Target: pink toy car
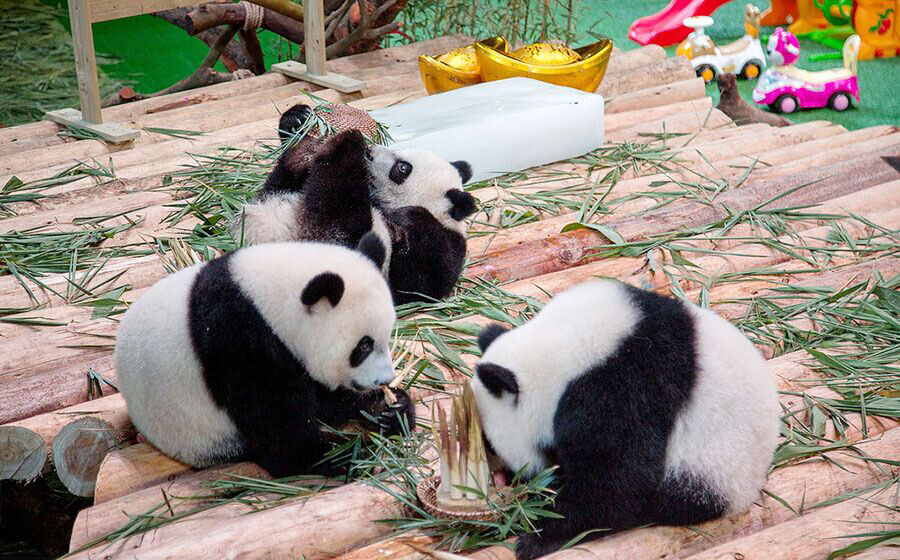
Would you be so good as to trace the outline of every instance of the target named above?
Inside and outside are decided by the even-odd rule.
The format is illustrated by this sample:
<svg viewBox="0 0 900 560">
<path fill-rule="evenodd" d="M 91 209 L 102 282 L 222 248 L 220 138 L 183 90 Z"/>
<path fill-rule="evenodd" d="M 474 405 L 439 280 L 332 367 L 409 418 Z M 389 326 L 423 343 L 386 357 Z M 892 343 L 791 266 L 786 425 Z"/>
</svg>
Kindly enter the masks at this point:
<svg viewBox="0 0 900 560">
<path fill-rule="evenodd" d="M 753 100 L 760 105 L 768 105 L 774 112 L 791 113 L 799 109 L 821 108 L 827 106 L 838 111 L 843 111 L 851 106 L 851 96 L 859 103 L 859 91 L 857 77 L 857 58 L 860 45 L 860 37 L 856 35 L 849 36 L 843 45 L 843 57 L 844 67 L 816 72 L 805 71 L 793 65 L 799 55 L 799 42 L 793 34 L 778 27 L 770 37 L 767 46 L 770 66 L 762 75 L 752 93 Z"/>
</svg>

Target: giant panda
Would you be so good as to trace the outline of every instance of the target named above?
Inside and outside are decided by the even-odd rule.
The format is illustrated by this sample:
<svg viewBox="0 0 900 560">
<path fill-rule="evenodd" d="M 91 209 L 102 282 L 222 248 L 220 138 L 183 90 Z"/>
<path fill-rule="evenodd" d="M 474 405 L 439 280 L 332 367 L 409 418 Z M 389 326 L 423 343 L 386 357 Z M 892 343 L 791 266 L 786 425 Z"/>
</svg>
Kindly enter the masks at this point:
<svg viewBox="0 0 900 560">
<path fill-rule="evenodd" d="M 362 238 L 358 251 L 335 245 L 315 243 L 273 243 L 240 249 L 219 258 L 180 270 L 158 282 L 130 307 L 119 326 L 115 349 L 119 387 L 136 428 L 166 455 L 195 467 L 241 460 L 254 461 L 276 478 L 303 473 L 337 474 L 336 467 L 319 462 L 330 448 L 320 423 L 337 427 L 362 417 L 362 410 L 377 420 L 386 434 L 398 434 L 403 424 L 413 429 L 414 408 L 407 394 L 395 389 L 396 405 L 387 405 L 380 387 L 394 379 L 388 344 L 396 317 L 390 295 L 379 269 L 386 250 L 373 232 Z"/>
<path fill-rule="evenodd" d="M 483 329 L 478 341 L 482 352 L 472 384 L 488 449 L 503 466 L 496 475 L 500 481 L 514 471 L 529 476 L 557 464 L 555 510 L 563 519 L 544 518 L 534 523 L 539 532 L 521 536 L 516 549 L 517 559 L 528 560 L 555 551 L 582 532 L 597 528 L 607 530 L 596 536 L 648 524 L 691 525 L 747 509 L 758 496 L 768 473 L 779 433 L 779 408 L 775 384 L 760 353 L 732 324 L 708 310 L 610 280 L 583 283 L 556 296 L 529 322 L 510 331 L 495 323 Z"/>
<path fill-rule="evenodd" d="M 315 240 L 352 246 L 368 231 L 375 231 L 390 248 L 384 271 L 397 304 L 423 299 L 441 299 L 448 295 L 462 271 L 466 253 L 466 219 L 477 210 L 475 198 L 461 188 L 471 177 L 471 167 L 464 161 L 449 162 L 424 149 L 392 150 L 378 145 L 368 146 L 358 130 L 347 130 L 327 139 L 312 158 L 289 146 L 279 158 L 263 186 L 232 227 L 236 239 L 247 244 L 289 240 Z M 279 127 L 282 131 L 295 129 L 302 120 L 293 108 L 283 115 Z"/>
</svg>

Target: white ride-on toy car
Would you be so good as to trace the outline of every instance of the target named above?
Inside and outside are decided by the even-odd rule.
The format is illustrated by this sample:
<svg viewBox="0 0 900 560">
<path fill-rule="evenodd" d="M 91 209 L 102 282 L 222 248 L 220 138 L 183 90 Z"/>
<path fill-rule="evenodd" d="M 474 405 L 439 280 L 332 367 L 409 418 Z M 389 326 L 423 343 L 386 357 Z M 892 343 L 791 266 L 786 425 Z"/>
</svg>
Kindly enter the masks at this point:
<svg viewBox="0 0 900 560">
<path fill-rule="evenodd" d="M 675 55 L 682 55 L 689 59 L 698 74 L 707 83 L 713 82 L 720 73 L 732 73 L 744 79 L 753 79 L 759 76 L 766 63 L 765 52 L 759 40 L 760 18 L 759 9 L 749 3 L 745 9 L 745 35 L 738 40 L 718 48 L 709 36 L 705 34 L 704 29 L 714 24 L 713 18 L 706 16 L 689 17 L 684 20 L 683 24 L 694 29 L 685 40 L 678 45 Z"/>
</svg>

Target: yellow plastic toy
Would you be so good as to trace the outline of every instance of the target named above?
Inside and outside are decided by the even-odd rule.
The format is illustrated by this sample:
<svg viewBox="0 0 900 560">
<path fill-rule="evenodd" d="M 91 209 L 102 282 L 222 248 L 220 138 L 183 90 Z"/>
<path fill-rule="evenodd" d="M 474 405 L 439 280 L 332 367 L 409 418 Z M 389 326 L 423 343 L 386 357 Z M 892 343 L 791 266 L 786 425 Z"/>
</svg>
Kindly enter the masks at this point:
<svg viewBox="0 0 900 560">
<path fill-rule="evenodd" d="M 574 50 L 560 45 L 538 44 L 526 46 L 513 53 L 509 53 L 499 48 L 494 39 L 475 43 L 475 50 L 483 81 L 491 81 L 515 77 L 526 77 L 558 85 L 570 87 L 584 91 L 594 92 L 601 82 L 607 67 L 612 48 L 612 40 L 604 39 L 590 45 Z"/>
<path fill-rule="evenodd" d="M 859 54 L 859 59 L 884 58 L 897 56 L 900 52 L 900 32 L 896 21 L 900 7 L 900 0 L 857 0 L 852 17 L 852 22 L 855 32 L 861 37 L 861 44 Z"/>
<path fill-rule="evenodd" d="M 480 70 L 474 44 L 453 50 L 436 57 L 421 55 L 418 59 L 420 71 L 425 89 L 430 94 L 439 93 L 483 82 Z M 509 46 L 506 40 L 500 36 L 489 39 L 500 51 L 508 52 Z"/>
</svg>

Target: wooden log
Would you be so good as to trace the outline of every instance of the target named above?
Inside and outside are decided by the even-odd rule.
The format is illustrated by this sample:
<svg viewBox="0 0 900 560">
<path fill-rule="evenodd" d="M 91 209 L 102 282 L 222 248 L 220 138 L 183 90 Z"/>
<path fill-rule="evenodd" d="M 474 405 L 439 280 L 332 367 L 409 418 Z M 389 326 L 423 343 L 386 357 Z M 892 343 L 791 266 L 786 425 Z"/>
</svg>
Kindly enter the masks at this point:
<svg viewBox="0 0 900 560">
<path fill-rule="evenodd" d="M 603 259 L 583 265 L 507 284 L 504 288 L 510 292 L 544 301 L 548 299 L 547 294 L 555 294 L 570 286 L 599 277 L 625 278 L 638 276 L 643 273 L 646 263 L 646 257 L 629 258 L 620 256 L 612 259 Z M 897 208 L 900 204 L 900 180 L 872 187 L 863 191 L 828 201 L 814 209 L 819 212 L 869 215 L 884 207 Z M 679 242 L 687 246 L 695 246 L 702 250 L 717 248 L 721 250 L 731 250 L 741 242 L 717 241 L 715 247 L 712 243 L 696 242 L 688 238 Z M 748 225 L 730 233 L 737 238 L 758 236 L 759 232 Z M 816 232 L 807 232 L 804 222 L 796 225 L 801 235 L 808 240 Z M 705 256 L 695 257 L 687 250 L 686 256 L 696 261 Z M 646 283 L 642 280 L 634 280 L 635 285 L 642 286 Z M 876 214 L 875 219 L 879 219 L 883 214 Z M 816 223 L 810 223 L 808 227 L 813 227 Z"/>
<path fill-rule="evenodd" d="M 85 402 L 88 398 L 89 390 L 88 370 L 93 369 L 95 373 L 114 383 L 116 379 L 112 351 L 104 353 L 98 352 L 86 352 L 77 357 L 62 361 L 51 361 L 41 366 L 32 368 L 14 375 L 0 383 L 0 422 L 7 423 L 21 420 Z M 110 395 L 115 391 L 106 384 L 101 384 L 102 395 Z"/>
<path fill-rule="evenodd" d="M 0 480 L 11 480 L 28 482 L 39 476 L 43 471 L 47 462 L 47 450 L 45 442 L 36 432 L 20 426 L 0 426 Z"/>
<path fill-rule="evenodd" d="M 606 137 L 606 141 L 610 143 L 634 141 L 646 141 L 650 136 L 677 133 L 681 134 L 692 133 L 706 129 L 727 128 L 736 127 L 730 118 L 716 108 L 707 108 L 668 115 L 660 119 L 639 123 L 629 127 L 620 128 L 609 132 Z"/>
<path fill-rule="evenodd" d="M 417 546 L 426 550 L 431 550 L 441 540 L 436 537 L 431 537 L 417 532 L 410 532 L 391 536 L 390 538 L 367 545 L 337 557 L 336 560 L 417 560 L 428 557 L 410 545 Z"/>
<path fill-rule="evenodd" d="M 607 133 L 644 123 L 661 119 L 670 115 L 697 111 L 712 108 L 712 99 L 704 96 L 699 98 L 676 102 L 654 107 L 649 107 L 607 115 L 604 122 Z"/>
<path fill-rule="evenodd" d="M 10 423 L 4 426 L 20 426 L 37 433 L 49 448 L 57 434 L 68 424 L 74 420 L 87 417 L 93 417 L 104 421 L 109 424 L 110 428 L 117 436 L 117 441 L 121 441 L 129 438 L 134 434 L 133 427 L 127 413 L 124 399 L 118 394 L 112 395 Z"/>
<path fill-rule="evenodd" d="M 754 208 L 781 195 L 786 185 L 808 185 L 783 197 L 765 208 L 772 209 L 814 204 L 896 179 L 899 174 L 880 157 L 892 152 L 894 148 L 886 149 L 847 161 L 811 169 L 782 178 L 756 181 L 751 178 L 739 190 L 724 192 L 710 205 L 694 201 L 674 203 L 658 211 L 611 220 L 606 223 L 627 240 L 665 231 L 676 224 L 686 228 L 718 221 L 728 212 L 740 212 Z M 593 247 L 598 244 L 598 236 L 591 231 L 582 229 L 564 233 L 548 238 L 533 240 L 526 239 L 504 251 L 487 253 L 481 262 L 469 267 L 467 274 L 473 277 L 483 277 L 501 281 L 517 280 L 568 268 L 586 262 Z"/>
<path fill-rule="evenodd" d="M 607 198 L 612 201 L 626 195 L 652 189 L 654 184 L 663 184 L 680 180 L 693 183 L 700 179 L 700 174 L 704 174 L 713 179 L 724 179 L 735 178 L 743 174 L 757 157 L 766 163 L 757 163 L 756 175 L 768 165 L 774 166 L 795 159 L 779 155 L 797 145 L 849 133 L 842 127 L 821 122 L 812 122 L 790 127 L 777 128 L 761 137 L 749 137 L 739 136 L 691 145 L 687 147 L 670 149 L 671 160 L 661 162 L 660 166 L 669 170 L 646 175 L 634 172 L 632 168 L 625 170 Z M 539 177 L 545 170 L 571 174 L 571 178 L 562 178 L 553 182 L 551 188 L 556 189 L 569 185 L 584 185 L 601 181 L 612 168 L 602 167 L 586 172 L 583 166 L 571 165 L 567 166 L 557 165 L 538 168 L 532 171 Z M 482 203 L 501 196 L 505 193 L 548 188 L 547 181 L 525 180 L 505 188 L 483 189 L 473 192 Z M 846 139 L 854 141 L 875 137 L 881 132 L 886 133 L 892 127 L 876 127 L 871 132 L 858 132 Z M 573 212 L 558 217 L 567 216 L 561 226 L 571 221 L 576 221 L 578 214 Z M 544 218 L 539 222 L 518 227 L 541 227 L 542 223 L 555 218 Z M 656 171 L 660 167 L 648 167 L 648 171 Z M 472 242 L 477 247 L 478 240 L 473 238 Z"/>
<path fill-rule="evenodd" d="M 129 558 L 186 558 L 205 557 L 213 550 L 218 557 L 265 558 L 304 558 L 308 560 L 326 559 L 354 549 L 390 531 L 390 527 L 379 520 L 402 516 L 402 505 L 386 493 L 372 486 L 355 483 L 325 491 L 305 500 L 293 500 L 278 507 L 244 516 L 251 508 L 241 504 L 228 504 L 209 510 L 208 515 L 199 515 L 146 532 L 137 537 L 71 555 L 72 560 L 94 558 L 100 552 L 113 557 L 127 553 Z M 267 537 L 263 540 L 246 538 L 263 529 Z"/>
<path fill-rule="evenodd" d="M 900 523 L 900 511 L 889 505 L 900 488 L 896 485 L 870 492 L 827 507 L 816 509 L 796 519 L 784 522 L 754 534 L 722 544 L 689 557 L 688 560 L 732 560 L 739 557 L 748 560 L 817 560 L 828 557 L 829 553 L 850 544 L 854 541 L 836 536 L 894 530 Z M 895 549 L 895 554 L 900 555 L 900 551 Z"/>
<path fill-rule="evenodd" d="M 574 548 L 547 556 L 555 560 L 587 558 L 627 558 L 635 560 L 646 560 L 675 557 L 683 558 L 729 540 L 751 534 L 795 518 L 796 512 L 843 494 L 863 489 L 873 484 L 890 479 L 891 473 L 855 455 L 840 450 L 823 454 L 832 462 L 818 458 L 800 462 L 780 468 L 771 473 L 765 486 L 768 495 L 762 496 L 747 512 L 691 527 L 653 527 L 633 530 L 578 545 Z M 892 457 L 900 446 L 900 429 L 891 429 L 878 438 L 858 444 L 858 448 L 869 457 Z M 501 547 L 491 547 L 470 556 L 475 560 L 515 560 L 511 550 Z M 771 497 L 776 495 L 783 503 Z"/>
<path fill-rule="evenodd" d="M 673 171 L 624 180 L 617 183 L 608 198 L 612 201 L 631 194 L 653 190 L 652 185 L 673 181 L 698 182 L 698 177 L 693 173 L 701 173 L 718 180 L 734 180 L 746 173 L 746 168 L 756 160 L 760 162 L 750 176 L 750 182 L 786 175 L 798 165 L 791 156 L 806 152 L 807 147 L 814 152 L 835 142 L 835 136 L 857 143 L 877 136 L 891 127 L 877 127 L 873 130 L 857 131 L 840 134 L 842 127 L 812 127 L 802 130 L 793 130 L 801 127 L 776 128 L 765 140 L 758 140 L 759 148 L 766 151 L 758 152 L 747 146 L 743 138 L 728 139 L 711 145 L 704 144 L 689 150 L 685 149 L 677 152 L 678 163 L 673 165 Z M 579 213 L 574 212 L 546 218 L 503 231 L 489 237 L 469 239 L 468 248 L 472 255 L 482 255 L 488 250 L 496 252 L 515 245 L 523 239 L 537 239 L 558 234 L 565 225 L 578 221 Z M 600 168 L 590 177 L 600 179 L 607 170 Z M 804 161 L 804 165 L 814 163 L 811 158 Z M 619 213 L 621 207 L 616 207 L 614 215 Z"/>
<path fill-rule="evenodd" d="M 199 471 L 187 470 L 167 476 L 166 480 L 155 485 L 97 503 L 100 494 L 95 493 L 95 506 L 80 511 L 72 528 L 69 550 L 73 551 L 98 538 L 115 530 L 129 520 L 128 516 L 143 513 L 157 505 L 163 500 L 163 496 L 189 496 L 205 494 L 209 491 L 203 487 L 204 483 L 227 478 L 231 475 L 268 479 L 269 475 L 254 463 L 240 463 L 223 465 Z M 173 509 L 176 513 L 190 506 L 173 503 Z"/>
<path fill-rule="evenodd" d="M 53 461 L 59 479 L 70 492 L 77 496 L 88 497 L 92 496 L 100 464 L 109 451 L 116 447 L 122 437 L 122 433 L 109 423 L 92 416 L 87 416 L 73 421 L 63 427 L 52 441 Z"/>
<path fill-rule="evenodd" d="M 705 83 L 702 78 L 694 78 L 670 83 L 631 92 L 629 95 L 618 96 L 605 104 L 605 113 L 609 115 L 664 105 L 676 102 L 702 98 L 706 96 Z"/>
<path fill-rule="evenodd" d="M 840 136 L 841 140 L 847 142 L 842 149 L 834 149 L 834 138 L 825 138 L 797 146 L 789 146 L 779 150 L 769 151 L 754 158 L 748 157 L 724 164 L 733 170 L 726 179 L 735 179 L 745 173 L 748 167 L 758 160 L 759 171 L 753 174 L 753 180 L 769 180 L 801 172 L 810 168 L 841 162 L 877 151 L 897 149 L 900 144 L 900 134 L 893 127 L 881 126 L 849 132 Z M 615 211 L 629 213 L 638 212 L 656 205 L 657 201 L 646 198 L 635 200 L 616 206 Z M 714 166 L 706 165 L 696 170 L 697 176 L 687 172 L 671 179 L 682 179 L 688 182 L 705 181 L 701 178 L 706 168 L 711 168 L 710 173 L 723 173 Z"/>
<path fill-rule="evenodd" d="M 696 72 L 688 61 L 682 57 L 674 58 L 668 58 L 632 69 L 628 69 L 605 76 L 597 91 L 607 100 L 611 100 L 620 95 L 661 85 L 696 78 Z"/>
<path fill-rule="evenodd" d="M 610 76 L 623 72 L 632 72 L 666 59 L 667 55 L 664 49 L 657 45 L 648 45 L 627 51 L 614 52 L 611 56 L 606 69 L 606 76 Z"/>
<path fill-rule="evenodd" d="M 165 455 L 149 443 L 140 443 L 109 452 L 99 466 L 96 476 L 95 490 L 93 494 L 95 505 L 130 494 L 147 487 L 173 480 L 190 471 L 190 467 Z M 145 473 L 153 473 L 149 477 Z"/>
</svg>

